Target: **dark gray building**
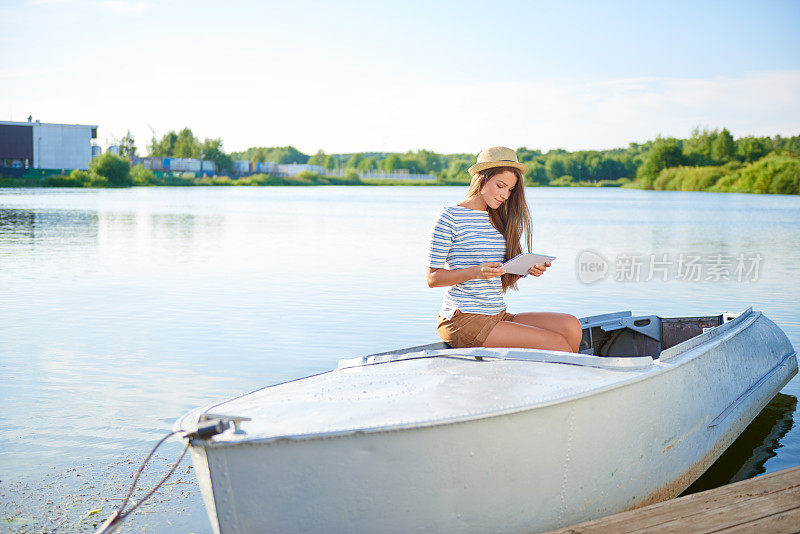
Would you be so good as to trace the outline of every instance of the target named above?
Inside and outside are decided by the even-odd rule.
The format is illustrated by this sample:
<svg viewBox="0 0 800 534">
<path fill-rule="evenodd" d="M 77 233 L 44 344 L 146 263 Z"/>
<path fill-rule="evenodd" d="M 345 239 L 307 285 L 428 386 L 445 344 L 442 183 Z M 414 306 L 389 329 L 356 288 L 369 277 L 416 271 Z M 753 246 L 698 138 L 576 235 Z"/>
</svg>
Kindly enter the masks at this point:
<svg viewBox="0 0 800 534">
<path fill-rule="evenodd" d="M 38 121 L 20 122 L 0 121 L 0 166 L 45 169 L 87 169 L 92 158 L 92 140 L 97 138 L 97 125 L 78 125 L 42 123 Z"/>
</svg>

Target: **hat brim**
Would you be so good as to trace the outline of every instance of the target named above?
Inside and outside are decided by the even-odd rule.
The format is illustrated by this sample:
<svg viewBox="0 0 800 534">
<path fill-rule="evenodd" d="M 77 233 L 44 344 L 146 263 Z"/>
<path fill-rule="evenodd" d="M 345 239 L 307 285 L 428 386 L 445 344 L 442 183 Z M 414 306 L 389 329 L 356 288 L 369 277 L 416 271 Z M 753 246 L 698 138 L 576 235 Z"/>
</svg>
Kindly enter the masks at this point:
<svg viewBox="0 0 800 534">
<path fill-rule="evenodd" d="M 500 161 L 496 162 L 489 162 L 477 163 L 468 168 L 468 173 L 472 176 L 487 169 L 499 167 L 511 167 L 519 169 L 523 174 L 529 170 L 525 164 L 511 161 Z"/>
</svg>

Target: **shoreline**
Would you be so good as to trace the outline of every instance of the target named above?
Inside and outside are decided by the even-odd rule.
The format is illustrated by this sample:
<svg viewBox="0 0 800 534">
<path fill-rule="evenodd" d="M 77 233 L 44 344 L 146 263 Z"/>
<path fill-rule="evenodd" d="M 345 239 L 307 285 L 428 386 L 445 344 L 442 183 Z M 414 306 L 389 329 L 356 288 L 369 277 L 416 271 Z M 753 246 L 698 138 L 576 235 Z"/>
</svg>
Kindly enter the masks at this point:
<svg viewBox="0 0 800 534">
<path fill-rule="evenodd" d="M 317 181 L 302 181 L 283 178 L 276 178 L 265 183 L 249 183 L 246 177 L 235 180 L 223 175 L 222 177 L 210 177 L 191 180 L 181 178 L 158 184 L 133 184 L 129 186 L 60 185 L 43 184 L 40 178 L 36 182 L 29 180 L 0 178 L 0 188 L 12 189 L 73 190 L 80 189 L 95 190 L 176 187 L 312 187 L 337 186 L 355 186 L 372 187 L 376 186 L 421 187 L 469 187 L 469 181 L 441 181 L 364 179 L 356 181 L 333 178 Z M 577 189 L 575 188 L 601 189 L 605 188 L 673 192 L 717 193 L 726 194 L 731 193 L 773 196 L 797 196 L 799 195 L 751 191 L 723 191 L 658 189 L 638 182 L 616 183 L 587 183 L 555 184 L 525 183 L 526 188 Z"/>
<path fill-rule="evenodd" d="M 302 187 L 325 186 L 396 186 L 415 187 L 448 186 L 469 186 L 470 180 L 440 180 L 364 178 L 349 178 L 333 176 L 299 177 L 288 177 L 258 174 L 235 178 L 225 175 L 200 177 L 168 176 L 157 177 L 146 183 L 134 182 L 129 186 L 113 186 L 106 184 L 97 184 L 73 181 L 67 174 L 52 173 L 34 177 L 5 177 L 0 174 L 0 188 L 82 189 L 124 189 L 136 187 L 193 187 L 204 186 L 225 187 L 229 186 L 248 187 L 271 187 L 296 186 Z M 567 184 L 543 184 L 526 180 L 525 187 L 552 187 L 556 188 L 567 187 L 596 188 L 601 187 L 647 189 L 644 185 L 631 181 L 628 177 L 615 180 L 607 180 L 595 182 L 575 182 Z"/>
</svg>

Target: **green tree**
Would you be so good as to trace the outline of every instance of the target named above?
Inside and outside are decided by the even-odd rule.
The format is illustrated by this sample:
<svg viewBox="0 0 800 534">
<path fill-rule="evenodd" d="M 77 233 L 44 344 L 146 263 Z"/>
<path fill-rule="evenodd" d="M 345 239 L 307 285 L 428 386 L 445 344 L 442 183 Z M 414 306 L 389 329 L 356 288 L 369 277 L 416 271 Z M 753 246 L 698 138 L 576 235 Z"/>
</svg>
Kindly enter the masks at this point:
<svg viewBox="0 0 800 534">
<path fill-rule="evenodd" d="M 532 184 L 545 185 L 549 183 L 546 167 L 537 161 L 531 161 L 527 163 L 529 169 L 525 176 L 526 183 Z"/>
<path fill-rule="evenodd" d="M 396 171 L 400 167 L 401 163 L 400 157 L 396 154 L 393 153 L 388 156 L 380 161 L 379 165 L 382 170 L 387 173 L 392 173 Z"/>
<path fill-rule="evenodd" d="M 362 171 L 368 171 L 374 169 L 376 165 L 376 157 L 366 157 L 360 161 L 358 165 L 357 170 Z"/>
<path fill-rule="evenodd" d="M 158 142 L 155 135 L 155 133 L 153 130 L 150 143 L 147 146 L 148 155 L 152 157 L 153 156 L 157 146 L 158 146 Z"/>
<path fill-rule="evenodd" d="M 350 156 L 345 164 L 345 169 L 357 169 L 359 164 L 365 159 L 363 153 L 355 153 Z"/>
<path fill-rule="evenodd" d="M 326 159 L 326 155 L 324 151 L 320 149 L 320 150 L 308 159 L 308 164 L 313 165 L 324 166 L 325 161 Z"/>
<path fill-rule="evenodd" d="M 726 191 L 753 193 L 796 194 L 800 193 L 800 158 L 789 155 L 781 155 L 773 153 L 768 155 L 754 163 L 747 165 L 719 182 L 719 190 Z"/>
<path fill-rule="evenodd" d="M 683 155 L 680 142 L 674 138 L 664 138 L 658 137 L 646 155 L 643 163 L 639 168 L 637 172 L 637 178 L 641 180 L 648 185 L 652 185 L 662 169 L 681 165 L 683 159 Z"/>
<path fill-rule="evenodd" d="M 131 169 L 130 173 L 133 185 L 143 186 L 150 185 L 155 182 L 155 176 L 151 169 L 146 169 L 141 163 L 136 165 Z"/>
<path fill-rule="evenodd" d="M 308 162 L 309 156 L 299 151 L 292 146 L 284 147 L 252 147 L 240 152 L 233 152 L 229 155 L 235 160 L 239 160 L 259 162 L 273 162 L 285 164 L 292 163 L 298 163 L 303 164 Z"/>
<path fill-rule="evenodd" d="M 196 139 L 192 131 L 187 126 L 178 134 L 174 144 L 172 156 L 180 158 L 199 158 L 202 151 L 201 145 L 198 139 Z"/>
<path fill-rule="evenodd" d="M 415 152 L 409 151 L 400 157 L 401 162 L 399 168 L 403 168 L 408 170 L 412 173 L 422 173 L 420 174 L 436 173 L 447 168 L 447 164 L 442 156 L 431 151 L 422 149 Z"/>
<path fill-rule="evenodd" d="M 595 152 L 590 155 L 586 160 L 585 179 L 595 181 L 616 179 L 620 176 L 615 172 L 616 168 L 615 161 L 600 154 Z"/>
<path fill-rule="evenodd" d="M 684 161 L 691 165 L 708 165 L 713 162 L 712 153 L 712 146 L 718 135 L 717 129 L 712 131 L 695 127 L 690 138 L 685 140 L 683 144 Z"/>
<path fill-rule="evenodd" d="M 654 182 L 653 188 L 657 190 L 670 190 L 699 191 L 706 190 L 714 186 L 727 172 L 723 167 L 715 166 L 689 167 L 683 166 L 664 168 Z"/>
<path fill-rule="evenodd" d="M 232 158 L 223 151 L 223 142 L 221 138 L 211 139 L 206 138 L 201 147 L 202 160 L 214 161 L 216 171 L 221 172 L 229 171 L 233 168 Z"/>
<path fill-rule="evenodd" d="M 295 179 L 301 182 L 318 182 L 321 177 L 318 173 L 311 171 L 307 170 L 303 170 L 296 175 Z"/>
<path fill-rule="evenodd" d="M 446 171 L 443 173 L 444 179 L 451 181 L 465 181 L 471 179 L 468 173 L 468 169 L 473 162 L 474 155 L 468 160 L 460 158 L 454 158 L 450 159 Z"/>
<path fill-rule="evenodd" d="M 175 144 L 178 138 L 178 133 L 171 131 L 163 136 L 161 140 L 151 147 L 150 155 L 154 157 L 170 157 L 174 156 L 174 150 Z"/>
<path fill-rule="evenodd" d="M 286 164 L 293 163 L 304 164 L 308 162 L 309 156 L 299 151 L 291 145 L 286 147 L 279 147 L 273 150 L 273 152 L 266 161 L 275 161 L 278 163 Z"/>
<path fill-rule="evenodd" d="M 738 158 L 743 161 L 748 163 L 756 161 L 766 155 L 769 151 L 770 146 L 769 139 L 758 138 L 754 136 L 748 136 L 738 139 L 736 142 L 736 153 Z"/>
<path fill-rule="evenodd" d="M 711 152 L 712 160 L 719 164 L 727 162 L 734 158 L 735 154 L 735 145 L 733 137 L 727 129 L 723 128 L 721 132 L 717 136 L 712 143 Z"/>
<path fill-rule="evenodd" d="M 800 134 L 787 138 L 782 138 L 782 143 L 781 141 L 780 146 L 776 146 L 777 150 L 785 151 L 795 156 L 800 156 Z"/>
<path fill-rule="evenodd" d="M 107 152 L 92 160 L 90 166 L 92 173 L 98 175 L 107 179 L 109 185 L 117 187 L 128 187 L 132 185 L 130 161 Z"/>
<path fill-rule="evenodd" d="M 583 152 L 577 152 L 563 156 L 565 159 L 566 174 L 572 176 L 577 181 L 586 181 L 589 177 L 589 169 L 588 160 L 591 156 L 591 153 Z"/>
<path fill-rule="evenodd" d="M 545 166 L 547 175 L 550 181 L 557 179 L 566 174 L 566 157 L 559 154 L 552 156 L 548 155 Z"/>
<path fill-rule="evenodd" d="M 71 171 L 69 178 L 74 181 L 75 184 L 79 184 L 79 186 L 85 186 L 90 183 L 92 178 L 90 172 L 83 170 L 76 169 Z"/>
<path fill-rule="evenodd" d="M 129 129 L 126 134 L 121 140 L 119 146 L 120 156 L 130 159 L 136 156 L 137 151 L 137 147 L 135 145 L 134 139 Z"/>
<path fill-rule="evenodd" d="M 416 164 L 417 170 L 416 172 L 423 173 L 436 173 L 447 166 L 442 164 L 441 157 L 437 154 L 429 150 L 422 149 L 417 151 L 414 155 L 413 160 Z"/>
<path fill-rule="evenodd" d="M 542 152 L 539 150 L 532 150 L 525 147 L 520 147 L 516 152 L 518 156 L 520 162 L 525 163 L 536 160 L 542 156 Z"/>
<path fill-rule="evenodd" d="M 326 155 L 324 161 L 323 166 L 325 169 L 329 171 L 335 169 L 337 165 L 337 159 L 330 155 Z"/>
</svg>

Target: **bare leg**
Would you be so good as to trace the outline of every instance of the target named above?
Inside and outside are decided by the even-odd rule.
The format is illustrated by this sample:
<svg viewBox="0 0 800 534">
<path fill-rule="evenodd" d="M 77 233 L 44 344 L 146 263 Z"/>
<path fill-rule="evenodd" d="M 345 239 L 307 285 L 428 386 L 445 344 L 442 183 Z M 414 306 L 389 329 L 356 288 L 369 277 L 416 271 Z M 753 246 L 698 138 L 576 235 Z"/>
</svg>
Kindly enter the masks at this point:
<svg viewBox="0 0 800 534">
<path fill-rule="evenodd" d="M 541 312 L 537 313 L 529 312 L 515 315 L 513 322 L 541 328 L 555 332 L 559 334 L 566 340 L 570 347 L 570 352 L 578 352 L 582 336 L 582 328 L 579 320 L 574 316 L 567 314 L 551 312 Z"/>
<path fill-rule="evenodd" d="M 503 321 L 494 326 L 482 346 L 486 347 L 531 348 L 572 352 L 570 345 L 562 335 L 556 332 L 542 328 L 509 321 Z"/>
</svg>

